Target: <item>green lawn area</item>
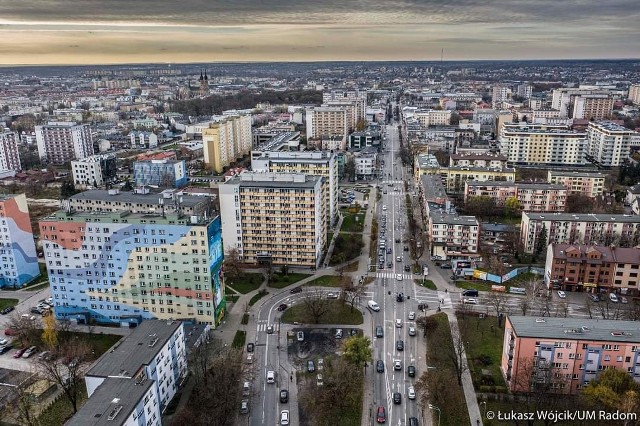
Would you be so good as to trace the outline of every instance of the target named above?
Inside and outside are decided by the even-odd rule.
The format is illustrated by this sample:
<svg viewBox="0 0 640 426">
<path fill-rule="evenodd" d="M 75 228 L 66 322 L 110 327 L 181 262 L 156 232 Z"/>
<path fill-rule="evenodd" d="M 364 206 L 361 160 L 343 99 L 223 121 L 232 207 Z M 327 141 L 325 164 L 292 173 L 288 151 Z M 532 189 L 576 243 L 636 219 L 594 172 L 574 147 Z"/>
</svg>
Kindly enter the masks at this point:
<svg viewBox="0 0 640 426">
<path fill-rule="evenodd" d="M 470 424 L 463 388 L 457 384 L 456 374 L 451 358 L 448 357 L 448 353 L 453 350 L 453 344 L 448 319 L 445 313 L 434 315 L 438 325 L 436 330 L 432 331 L 427 339 L 427 364 L 436 368 L 428 373 L 433 379 L 429 381 L 443 391 L 431 396 L 430 401 L 441 410 L 440 426 L 457 426 Z M 437 411 L 432 411 L 432 424 L 438 424 L 438 415 Z M 422 369 L 418 366 L 419 375 Z M 424 415 L 429 415 L 426 409 Z M 437 380 L 439 385 L 434 384 Z"/>
<path fill-rule="evenodd" d="M 262 273 L 243 273 L 238 280 L 233 281 L 228 283 L 229 286 L 235 290 L 243 294 L 246 294 L 259 288 L 263 281 L 264 277 Z"/>
<path fill-rule="evenodd" d="M 362 232 L 363 230 L 365 215 L 365 210 L 362 210 L 358 213 L 350 213 L 345 209 L 341 210 L 343 217 L 343 222 L 341 227 L 340 232 Z"/>
<path fill-rule="evenodd" d="M 425 280 L 417 279 L 415 280 L 414 280 L 416 284 L 432 290 L 437 290 L 437 288 L 435 284 L 432 280 Z"/>
<path fill-rule="evenodd" d="M 288 273 L 287 275 L 277 274 L 273 274 L 271 282 L 269 283 L 269 287 L 281 289 L 297 282 L 312 275 L 309 274 L 296 273 Z"/>
<path fill-rule="evenodd" d="M 49 287 L 49 283 L 47 282 L 45 282 L 40 284 L 34 285 L 30 285 L 26 287 L 24 287 L 24 290 L 29 291 L 39 291 Z"/>
<path fill-rule="evenodd" d="M 488 281 L 476 281 L 456 280 L 456 287 L 463 289 L 473 289 L 481 291 L 491 291 L 491 285 L 495 284 L 497 283 L 486 282 Z"/>
<path fill-rule="evenodd" d="M 19 301 L 18 299 L 8 298 L 0 298 L 0 310 L 10 306 L 15 306 L 17 305 Z"/>
<path fill-rule="evenodd" d="M 241 330 L 237 330 L 232 343 L 232 347 L 237 348 L 241 348 L 244 346 L 246 338 L 246 332 Z"/>
<path fill-rule="evenodd" d="M 363 323 L 363 314 L 357 309 L 351 309 L 350 305 L 344 304 L 339 300 L 328 300 L 329 307 L 325 313 L 320 317 L 319 324 L 339 324 L 358 325 Z M 312 323 L 314 319 L 309 316 L 308 309 L 303 301 L 286 310 L 282 316 L 282 321 L 286 323 Z"/>
<path fill-rule="evenodd" d="M 498 326 L 496 317 L 490 317 L 480 318 L 476 316 L 467 315 L 463 317 L 459 314 L 458 319 L 459 327 L 465 342 L 467 342 L 465 348 L 468 358 L 468 362 L 476 391 L 485 392 L 506 391 L 505 384 L 500 371 L 500 367 L 503 345 L 504 328 Z M 482 377 L 482 369 L 492 372 L 491 377 Z"/>
<path fill-rule="evenodd" d="M 341 233 L 336 237 L 334 244 L 334 249 L 329 264 L 331 266 L 352 260 L 358 257 L 364 246 L 362 234 Z"/>
<path fill-rule="evenodd" d="M 233 295 L 226 295 L 226 301 L 232 303 L 230 302 L 236 303 L 240 296 L 236 294 L 231 294 Z"/>
<path fill-rule="evenodd" d="M 305 286 L 313 286 L 334 287 L 341 287 L 340 282 L 341 280 L 339 276 L 325 275 L 320 277 L 306 283 Z"/>
<path fill-rule="evenodd" d="M 249 302 L 249 306 L 253 306 L 257 301 L 268 294 L 269 294 L 266 290 L 262 290 L 256 294 L 251 298 Z"/>
<path fill-rule="evenodd" d="M 41 426 L 59 426 L 65 424 L 68 419 L 73 415 L 73 408 L 67 397 L 61 395 L 58 399 L 39 415 L 38 420 L 38 424 Z M 83 405 L 87 398 L 86 386 L 85 386 L 84 382 L 80 382 L 78 391 L 79 393 L 78 404 L 77 402 L 78 410 Z"/>
</svg>

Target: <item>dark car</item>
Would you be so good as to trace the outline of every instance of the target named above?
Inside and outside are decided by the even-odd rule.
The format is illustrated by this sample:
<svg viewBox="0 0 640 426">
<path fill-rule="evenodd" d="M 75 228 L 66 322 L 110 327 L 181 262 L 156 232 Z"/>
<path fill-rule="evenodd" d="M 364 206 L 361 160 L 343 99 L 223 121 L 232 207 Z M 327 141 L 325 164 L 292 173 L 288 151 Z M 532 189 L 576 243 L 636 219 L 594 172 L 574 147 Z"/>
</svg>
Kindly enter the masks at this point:
<svg viewBox="0 0 640 426">
<path fill-rule="evenodd" d="M 399 392 L 395 392 L 394 394 L 393 392 L 393 403 L 396 404 L 401 404 L 401 394 Z"/>
<path fill-rule="evenodd" d="M 376 371 L 380 373 L 384 373 L 384 362 L 381 360 L 377 360 L 376 363 Z"/>
<path fill-rule="evenodd" d="M 411 377 L 415 377 L 416 373 L 416 371 L 415 366 L 411 365 L 409 366 L 408 367 L 408 376 Z"/>
<path fill-rule="evenodd" d="M 283 311 L 287 309 L 288 305 L 283 303 L 284 304 L 280 304 L 277 308 L 278 311 Z"/>
<path fill-rule="evenodd" d="M 398 293 L 396 297 L 396 301 L 399 302 L 403 302 L 404 300 L 404 294 L 402 293 Z"/>
<path fill-rule="evenodd" d="M 408 425 L 411 426 L 418 426 L 418 419 L 415 417 L 410 417 L 408 420 Z"/>
<path fill-rule="evenodd" d="M 405 265 L 404 267 L 404 271 L 406 272 L 410 272 L 410 265 Z"/>
<path fill-rule="evenodd" d="M 11 312 L 15 309 L 13 306 L 8 306 L 1 311 L 0 312 L 1 314 L 5 315 Z"/>
<path fill-rule="evenodd" d="M 407 252 L 408 250 L 409 252 L 409 247 L 408 246 L 404 246 L 403 249 L 403 251 Z"/>
<path fill-rule="evenodd" d="M 6 345 L 1 347 L 0 348 L 0 354 L 3 354 L 7 352 L 13 348 L 13 345 Z"/>
<path fill-rule="evenodd" d="M 601 300 L 599 296 L 595 294 L 591 294 L 593 295 L 590 295 L 591 300 L 594 302 L 600 302 L 600 300 Z"/>
<path fill-rule="evenodd" d="M 375 334 L 377 338 L 382 338 L 384 336 L 383 327 L 381 326 L 377 326 L 376 329 Z"/>
<path fill-rule="evenodd" d="M 254 344 L 252 343 L 248 343 L 246 348 L 247 352 L 253 352 L 254 350 Z"/>
<path fill-rule="evenodd" d="M 299 286 L 297 287 L 296 287 L 290 290 L 290 293 L 294 294 L 297 293 L 302 292 L 302 288 L 303 287 Z"/>
<path fill-rule="evenodd" d="M 385 423 L 386 421 L 386 411 L 384 407 L 380 406 L 378 407 L 377 408 L 377 412 L 376 417 L 377 423 Z"/>
<path fill-rule="evenodd" d="M 30 309 L 30 312 L 33 313 L 38 314 L 42 314 L 43 312 L 42 310 L 36 307 L 34 307 Z"/>
<path fill-rule="evenodd" d="M 396 349 L 399 351 L 403 351 L 404 349 L 404 344 L 403 340 L 398 340 L 396 343 Z"/>
<path fill-rule="evenodd" d="M 448 263 L 444 263 L 439 266 L 443 269 L 452 269 L 452 265 Z"/>
<path fill-rule="evenodd" d="M 388 262 L 387 265 L 387 267 L 391 269 L 392 268 L 393 268 L 392 262 Z"/>
<path fill-rule="evenodd" d="M 289 394 L 288 390 L 283 389 L 281 390 L 280 391 L 280 402 L 283 403 L 287 403 L 289 398 Z"/>
<path fill-rule="evenodd" d="M 313 373 L 315 370 L 315 365 L 313 360 L 309 360 L 307 363 L 307 371 L 311 373 Z"/>
</svg>

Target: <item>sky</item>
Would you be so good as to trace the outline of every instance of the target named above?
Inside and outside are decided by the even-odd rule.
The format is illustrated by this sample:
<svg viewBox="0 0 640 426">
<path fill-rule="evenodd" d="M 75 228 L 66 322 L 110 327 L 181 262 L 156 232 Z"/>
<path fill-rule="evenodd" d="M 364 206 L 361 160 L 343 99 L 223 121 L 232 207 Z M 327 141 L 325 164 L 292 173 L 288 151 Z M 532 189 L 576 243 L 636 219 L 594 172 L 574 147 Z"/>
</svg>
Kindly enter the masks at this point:
<svg viewBox="0 0 640 426">
<path fill-rule="evenodd" d="M 280 61 L 381 60 L 439 60 L 443 48 L 445 60 L 518 59 L 581 59 L 640 58 L 640 8 L 636 0 L 283 0 L 0 0 L 0 65 L 41 64 L 82 64 Z"/>
</svg>

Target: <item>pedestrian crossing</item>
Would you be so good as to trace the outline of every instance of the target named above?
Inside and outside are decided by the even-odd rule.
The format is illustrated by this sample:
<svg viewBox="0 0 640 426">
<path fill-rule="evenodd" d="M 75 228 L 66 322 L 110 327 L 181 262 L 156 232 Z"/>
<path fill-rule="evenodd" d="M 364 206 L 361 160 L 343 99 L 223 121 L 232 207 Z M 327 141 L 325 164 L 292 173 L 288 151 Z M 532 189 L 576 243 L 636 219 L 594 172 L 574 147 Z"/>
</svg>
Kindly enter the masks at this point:
<svg viewBox="0 0 640 426">
<path fill-rule="evenodd" d="M 402 180 L 386 180 L 382 181 L 382 184 L 402 184 L 405 182 Z"/>
<path fill-rule="evenodd" d="M 389 272 L 377 272 L 376 274 L 376 278 L 378 278 L 397 279 L 397 275 L 399 275 L 400 274 Z M 401 274 L 403 280 L 410 280 L 422 278 L 422 276 L 410 274 Z"/>
<path fill-rule="evenodd" d="M 258 320 L 257 323 L 257 331 L 260 332 L 266 332 L 268 327 L 271 326 L 273 330 L 274 334 L 278 332 L 280 327 L 278 323 L 270 324 L 269 324 L 267 320 Z"/>
<path fill-rule="evenodd" d="M 436 309 L 439 307 L 442 309 L 449 309 L 453 308 L 454 304 L 449 293 L 440 291 L 432 291 L 428 292 L 423 290 L 417 290 L 415 297 L 418 303 L 425 303 L 428 305 L 428 309 Z"/>
</svg>

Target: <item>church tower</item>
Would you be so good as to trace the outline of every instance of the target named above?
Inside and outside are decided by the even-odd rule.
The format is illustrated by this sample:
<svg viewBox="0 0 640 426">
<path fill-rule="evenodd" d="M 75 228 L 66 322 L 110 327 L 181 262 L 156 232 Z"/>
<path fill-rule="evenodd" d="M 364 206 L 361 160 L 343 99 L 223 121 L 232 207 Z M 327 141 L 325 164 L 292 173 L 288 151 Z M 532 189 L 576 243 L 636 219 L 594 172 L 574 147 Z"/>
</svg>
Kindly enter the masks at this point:
<svg viewBox="0 0 640 426">
<path fill-rule="evenodd" d="M 209 94 L 209 87 L 208 78 L 206 70 L 205 69 L 204 74 L 201 70 L 200 79 L 199 77 L 200 87 L 200 94 L 201 96 L 205 96 Z"/>
</svg>

